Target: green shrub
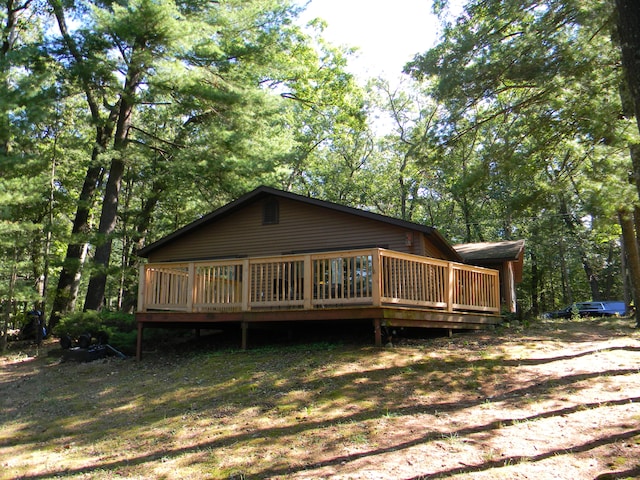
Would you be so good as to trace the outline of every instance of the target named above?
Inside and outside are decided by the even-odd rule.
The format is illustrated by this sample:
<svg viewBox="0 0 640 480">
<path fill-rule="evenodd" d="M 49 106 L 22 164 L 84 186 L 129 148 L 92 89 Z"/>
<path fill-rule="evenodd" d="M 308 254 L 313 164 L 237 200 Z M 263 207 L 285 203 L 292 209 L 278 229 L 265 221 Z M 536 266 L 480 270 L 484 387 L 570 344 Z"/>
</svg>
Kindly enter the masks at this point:
<svg viewBox="0 0 640 480">
<path fill-rule="evenodd" d="M 100 314 L 104 325 L 109 328 L 121 332 L 128 333 L 136 330 L 136 323 L 135 316 L 136 315 L 117 311 L 102 311 Z"/>
<path fill-rule="evenodd" d="M 77 312 L 66 315 L 62 317 L 59 323 L 54 330 L 54 334 L 59 337 L 66 335 L 70 336 L 72 338 L 76 338 L 82 334 L 89 333 L 93 336 L 100 332 L 105 330 L 102 319 L 98 311 L 87 311 L 85 312 Z"/>
<path fill-rule="evenodd" d="M 124 353 L 130 353 L 135 352 L 136 336 L 137 334 L 135 316 L 127 313 L 106 311 L 99 312 L 95 311 L 87 311 L 85 312 L 77 312 L 64 316 L 54 330 L 54 334 L 59 337 L 67 335 L 73 339 L 77 339 L 81 334 L 88 333 L 95 339 L 99 332 L 105 332 L 108 336 L 108 342 L 111 346 Z"/>
</svg>

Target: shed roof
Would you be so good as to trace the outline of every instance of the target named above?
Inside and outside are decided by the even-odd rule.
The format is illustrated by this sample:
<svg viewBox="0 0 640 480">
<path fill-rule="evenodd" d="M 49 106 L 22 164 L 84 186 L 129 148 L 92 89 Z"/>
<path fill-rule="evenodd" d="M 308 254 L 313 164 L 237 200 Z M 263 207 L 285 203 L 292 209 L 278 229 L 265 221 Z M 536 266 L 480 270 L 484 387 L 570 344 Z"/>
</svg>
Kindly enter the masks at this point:
<svg viewBox="0 0 640 480">
<path fill-rule="evenodd" d="M 515 241 L 486 242 L 462 244 L 454 245 L 453 248 L 458 252 L 465 262 L 475 262 L 482 261 L 493 262 L 516 261 L 520 259 L 524 251 L 525 240 L 517 240 Z"/>
<path fill-rule="evenodd" d="M 145 247 L 138 252 L 138 256 L 147 257 L 156 250 L 187 234 L 192 232 L 203 226 L 208 225 L 228 216 L 252 203 L 269 196 L 275 196 L 305 203 L 311 205 L 353 215 L 419 232 L 429 236 L 431 241 L 454 260 L 462 260 L 461 256 L 435 228 L 363 210 L 280 190 L 265 186 L 260 186 L 252 191 L 200 218 Z"/>
</svg>

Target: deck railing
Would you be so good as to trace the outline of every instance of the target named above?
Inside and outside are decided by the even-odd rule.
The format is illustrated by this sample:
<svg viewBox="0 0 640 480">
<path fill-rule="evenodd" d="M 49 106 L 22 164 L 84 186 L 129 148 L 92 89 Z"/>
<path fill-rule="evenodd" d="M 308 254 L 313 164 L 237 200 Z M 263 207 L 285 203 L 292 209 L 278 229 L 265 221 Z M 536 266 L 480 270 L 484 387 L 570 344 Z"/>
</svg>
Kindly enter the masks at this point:
<svg viewBox="0 0 640 480">
<path fill-rule="evenodd" d="M 138 306 L 139 311 L 159 310 L 193 312 L 217 312 L 284 309 L 309 309 L 361 305 L 377 306 L 388 305 L 427 308 L 448 311 L 468 311 L 498 313 L 500 308 L 498 271 L 494 270 L 382 249 L 370 249 L 269 257 L 173 263 L 151 263 L 141 267 Z"/>
</svg>

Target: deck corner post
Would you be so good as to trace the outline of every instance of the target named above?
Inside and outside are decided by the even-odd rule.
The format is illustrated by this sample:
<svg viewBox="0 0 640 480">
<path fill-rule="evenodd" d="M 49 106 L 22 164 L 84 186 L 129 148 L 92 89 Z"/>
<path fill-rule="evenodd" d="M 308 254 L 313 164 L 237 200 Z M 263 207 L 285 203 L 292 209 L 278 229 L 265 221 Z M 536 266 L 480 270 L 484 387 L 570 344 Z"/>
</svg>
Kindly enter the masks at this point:
<svg viewBox="0 0 640 480">
<path fill-rule="evenodd" d="M 142 312 L 146 311 L 146 307 L 145 302 L 146 294 L 145 289 L 146 291 L 146 265 L 142 264 L 139 268 L 138 285 L 138 298 L 137 311 L 142 311 Z"/>
<path fill-rule="evenodd" d="M 241 324 L 242 335 L 241 342 L 241 348 L 243 351 L 248 349 L 247 348 L 248 332 L 249 322 L 245 321 L 242 321 Z"/>
<path fill-rule="evenodd" d="M 141 361 L 142 357 L 142 346 L 144 326 L 142 322 L 138 321 L 137 326 L 136 352 L 136 361 Z"/>
<path fill-rule="evenodd" d="M 373 306 L 381 306 L 382 304 L 381 294 L 383 290 L 382 285 L 381 256 L 381 252 L 380 248 L 375 248 L 372 253 L 372 271 L 373 275 L 372 282 L 372 288 Z"/>
<path fill-rule="evenodd" d="M 377 318 L 373 320 L 374 326 L 375 347 L 382 347 L 382 340 L 381 323 L 381 319 Z"/>
<path fill-rule="evenodd" d="M 197 294 L 196 288 L 195 275 L 195 266 L 194 262 L 189 262 L 188 267 L 187 290 L 189 293 L 187 299 L 187 303 L 186 307 L 188 312 L 193 312 L 193 308 Z"/>
<path fill-rule="evenodd" d="M 242 274 L 241 311 L 250 311 L 251 301 L 250 297 L 251 295 L 251 266 L 249 258 L 243 260 L 242 265 Z"/>
<path fill-rule="evenodd" d="M 311 259 L 311 255 L 305 255 L 303 262 L 303 274 L 307 279 L 303 281 L 303 308 L 306 310 L 311 310 L 313 307 L 312 300 L 313 302 L 313 281 L 315 273 L 313 270 L 313 264 Z"/>
</svg>

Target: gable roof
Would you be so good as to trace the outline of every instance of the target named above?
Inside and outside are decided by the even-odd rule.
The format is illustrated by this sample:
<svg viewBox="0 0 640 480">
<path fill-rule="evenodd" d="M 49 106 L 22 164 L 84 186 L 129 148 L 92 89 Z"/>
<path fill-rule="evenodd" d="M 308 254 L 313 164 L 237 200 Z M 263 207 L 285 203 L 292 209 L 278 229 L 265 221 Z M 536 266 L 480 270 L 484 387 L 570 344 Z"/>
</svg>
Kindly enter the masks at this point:
<svg viewBox="0 0 640 480">
<path fill-rule="evenodd" d="M 288 192 L 265 186 L 260 186 L 252 191 L 200 218 L 162 238 L 141 249 L 136 255 L 143 257 L 147 257 L 154 251 L 185 235 L 228 216 L 250 204 L 270 196 L 274 196 L 300 202 L 319 207 L 405 228 L 410 230 L 417 231 L 429 236 L 431 241 L 444 252 L 450 255 L 452 259 L 462 260 L 459 254 L 435 228 L 386 216 L 379 214 L 301 195 Z"/>
<path fill-rule="evenodd" d="M 454 245 L 453 247 L 467 263 L 471 263 L 481 261 L 495 262 L 512 261 L 516 261 L 520 259 L 524 251 L 525 240 L 517 240 L 515 241 L 485 242 Z"/>
</svg>

